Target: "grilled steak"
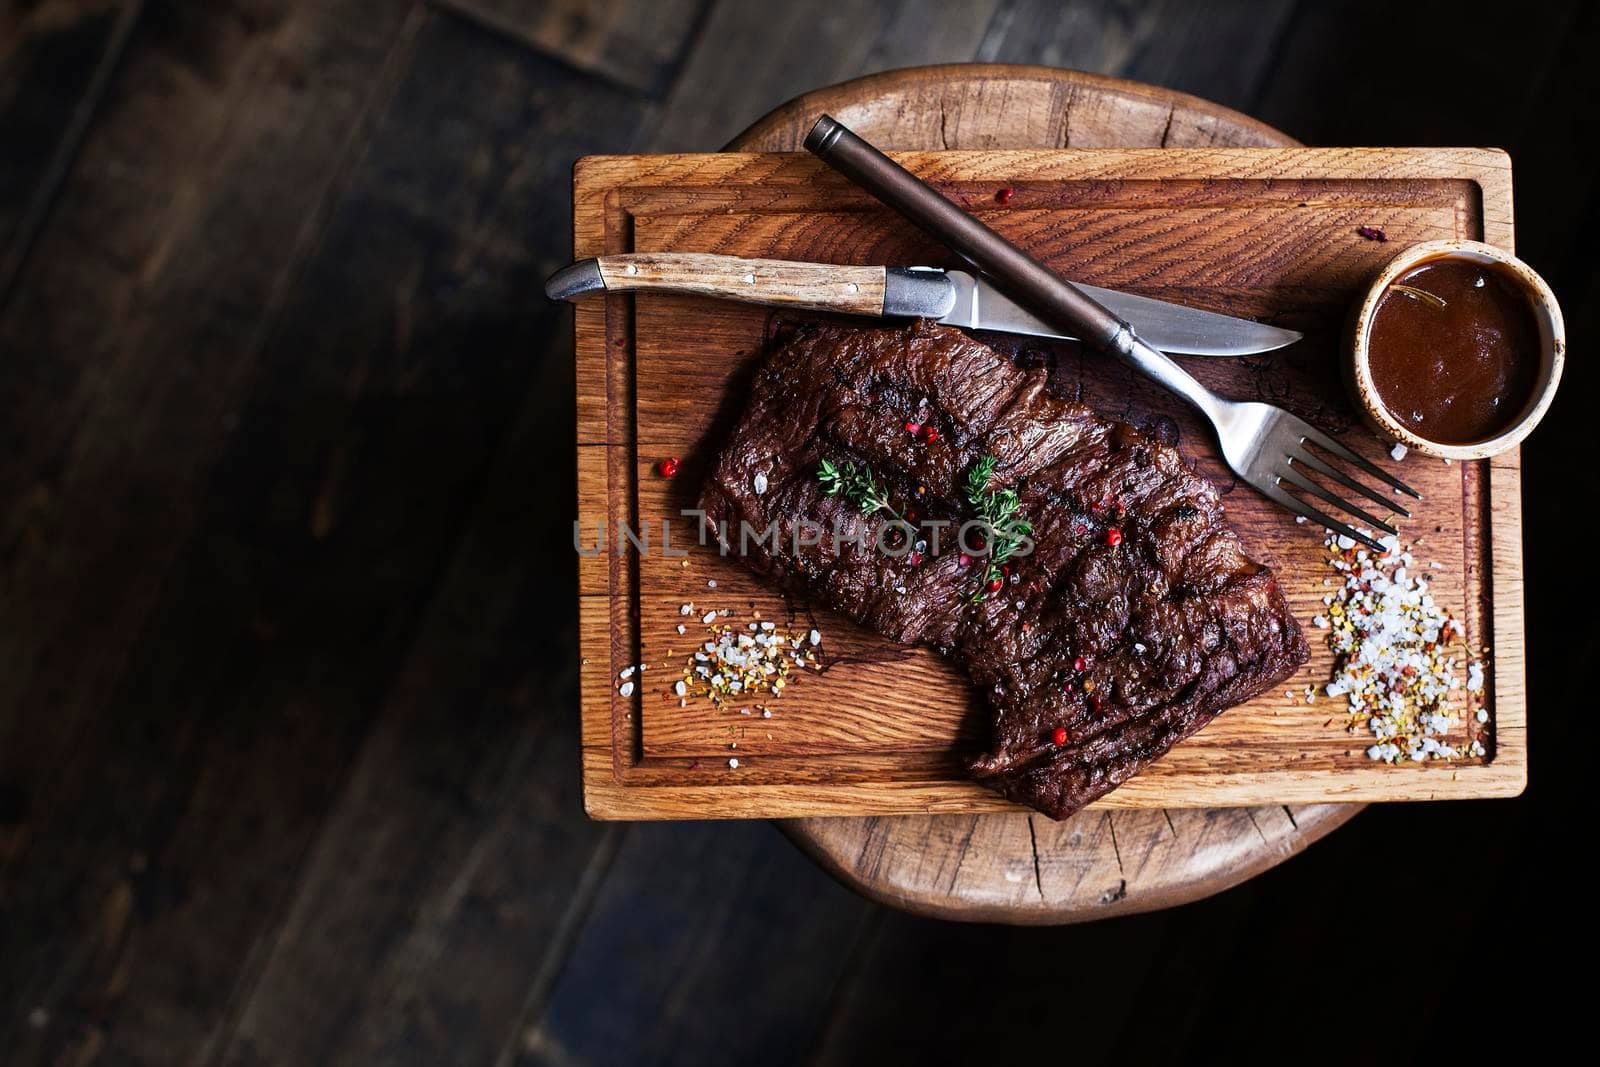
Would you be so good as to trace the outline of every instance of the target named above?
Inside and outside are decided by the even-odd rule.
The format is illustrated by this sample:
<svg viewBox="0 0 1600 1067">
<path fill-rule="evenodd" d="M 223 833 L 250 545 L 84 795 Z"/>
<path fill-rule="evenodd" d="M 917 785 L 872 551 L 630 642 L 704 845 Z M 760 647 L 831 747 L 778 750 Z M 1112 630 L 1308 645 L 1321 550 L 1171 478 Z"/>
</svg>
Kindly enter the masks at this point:
<svg viewBox="0 0 1600 1067">
<path fill-rule="evenodd" d="M 1122 783 L 1227 708 L 1283 680 L 1309 657 L 1306 642 L 1269 570 L 1247 558 L 1225 521 L 1217 493 L 1168 446 L 1046 391 L 1046 372 L 1021 369 L 1007 356 L 958 330 L 922 323 L 898 330 L 811 323 L 774 351 L 757 375 L 746 411 L 709 477 L 702 500 L 708 523 L 748 565 L 794 593 L 817 598 L 896 642 L 930 644 L 963 666 L 993 711 L 993 748 L 970 764 L 973 776 L 1012 799 L 1061 819 Z M 956 527 L 975 516 L 966 488 L 969 474 L 986 455 L 996 458 L 989 489 L 1013 488 L 1034 529 L 1032 552 L 1013 556 L 997 590 L 988 590 L 985 560 L 960 553 Z M 897 510 L 919 525 L 945 520 L 938 545 L 926 524 L 912 540 L 902 528 L 874 537 L 890 516 L 884 510 L 867 517 L 847 494 L 828 495 L 817 473 L 824 460 L 869 471 Z M 760 534 L 775 528 L 776 536 L 740 538 L 741 522 Z"/>
</svg>

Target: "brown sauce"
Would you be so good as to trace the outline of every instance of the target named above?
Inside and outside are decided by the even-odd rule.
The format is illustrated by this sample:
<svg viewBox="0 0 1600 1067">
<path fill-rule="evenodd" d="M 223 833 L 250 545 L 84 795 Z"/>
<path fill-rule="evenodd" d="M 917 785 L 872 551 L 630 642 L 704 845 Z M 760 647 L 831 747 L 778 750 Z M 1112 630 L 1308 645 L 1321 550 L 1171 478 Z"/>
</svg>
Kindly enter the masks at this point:
<svg viewBox="0 0 1600 1067">
<path fill-rule="evenodd" d="M 1493 264 L 1454 258 L 1427 260 L 1401 274 L 1379 300 L 1368 331 L 1368 361 L 1374 385 L 1384 406 L 1396 420 L 1422 438 L 1443 444 L 1467 444 L 1489 439 L 1515 421 L 1532 396 L 1540 362 L 1540 334 L 1533 307 L 1516 281 Z"/>
</svg>

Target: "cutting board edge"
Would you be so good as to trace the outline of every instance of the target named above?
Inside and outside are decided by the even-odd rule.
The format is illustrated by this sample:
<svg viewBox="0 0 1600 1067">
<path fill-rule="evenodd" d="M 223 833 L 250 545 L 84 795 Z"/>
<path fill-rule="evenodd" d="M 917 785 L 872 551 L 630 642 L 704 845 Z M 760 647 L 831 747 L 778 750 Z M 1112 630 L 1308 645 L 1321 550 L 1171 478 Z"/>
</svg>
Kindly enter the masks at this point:
<svg viewBox="0 0 1600 1067">
<path fill-rule="evenodd" d="M 820 817 L 878 815 L 966 814 L 1028 811 L 972 782 L 908 783 L 770 784 L 743 786 L 736 793 L 714 784 L 654 786 L 629 786 L 617 778 L 609 750 L 585 748 L 583 754 L 585 812 L 596 821 Z M 1383 768 L 1383 773 L 1408 780 L 1366 785 L 1350 782 L 1348 772 L 1332 771 L 1309 775 L 1290 788 L 1281 782 L 1255 784 L 1251 775 L 1238 775 L 1210 786 L 1198 784 L 1152 796 L 1149 788 L 1136 788 L 1138 777 L 1088 807 L 1097 810 L 1200 809 L 1329 803 L 1415 802 L 1478 799 L 1504 799 L 1519 796 L 1527 786 L 1526 764 L 1496 762 L 1465 767 Z M 1282 772 L 1267 772 L 1259 777 L 1277 777 Z"/>
</svg>

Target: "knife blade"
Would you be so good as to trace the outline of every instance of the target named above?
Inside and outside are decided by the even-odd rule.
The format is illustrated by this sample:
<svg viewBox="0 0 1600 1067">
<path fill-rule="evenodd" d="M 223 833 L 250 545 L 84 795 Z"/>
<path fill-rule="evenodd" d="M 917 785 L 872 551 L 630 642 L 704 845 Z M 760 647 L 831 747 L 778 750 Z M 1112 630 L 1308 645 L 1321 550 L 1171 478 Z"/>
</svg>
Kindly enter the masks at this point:
<svg viewBox="0 0 1600 1067">
<path fill-rule="evenodd" d="M 544 289 L 551 299 L 573 300 L 592 293 L 653 291 L 694 293 L 751 303 L 884 317 L 926 317 L 948 325 L 1065 340 L 1067 336 L 1029 313 L 981 277 L 963 271 L 924 267 L 866 267 L 746 258 L 700 253 L 635 253 L 581 260 L 554 273 Z M 1268 352 L 1300 340 L 1298 332 L 1219 313 L 1080 283 L 1081 287 L 1136 327 L 1143 339 L 1164 351 L 1183 355 L 1236 356 Z"/>
<path fill-rule="evenodd" d="M 1139 295 L 1077 283 L 1083 290 L 1135 326 L 1148 343 L 1168 353 L 1208 356 L 1239 356 L 1273 351 L 1302 339 L 1299 332 Z M 953 310 L 936 321 L 949 325 L 1053 338 L 1066 336 L 1031 314 L 980 277 L 961 271 L 943 271 L 957 297 Z M 895 313 L 886 305 L 885 314 Z"/>
</svg>

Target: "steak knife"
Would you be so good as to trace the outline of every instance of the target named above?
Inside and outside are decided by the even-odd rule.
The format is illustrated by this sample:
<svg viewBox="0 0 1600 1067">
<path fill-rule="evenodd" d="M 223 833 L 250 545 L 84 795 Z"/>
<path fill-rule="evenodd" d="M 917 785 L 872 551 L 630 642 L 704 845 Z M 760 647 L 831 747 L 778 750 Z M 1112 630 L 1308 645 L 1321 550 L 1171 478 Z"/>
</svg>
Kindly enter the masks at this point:
<svg viewBox="0 0 1600 1067">
<path fill-rule="evenodd" d="M 544 289 L 550 299 L 571 300 L 594 293 L 651 291 L 690 293 L 765 305 L 881 317 L 926 317 L 947 325 L 1060 339 L 1069 337 L 1026 311 L 980 277 L 961 271 L 922 267 L 848 266 L 708 254 L 664 252 L 605 256 L 575 262 L 552 275 Z M 1080 288 L 1135 326 L 1147 343 L 1168 353 L 1209 356 L 1239 356 L 1276 350 L 1302 338 L 1299 332 L 1151 298 L 1077 283 Z"/>
</svg>

